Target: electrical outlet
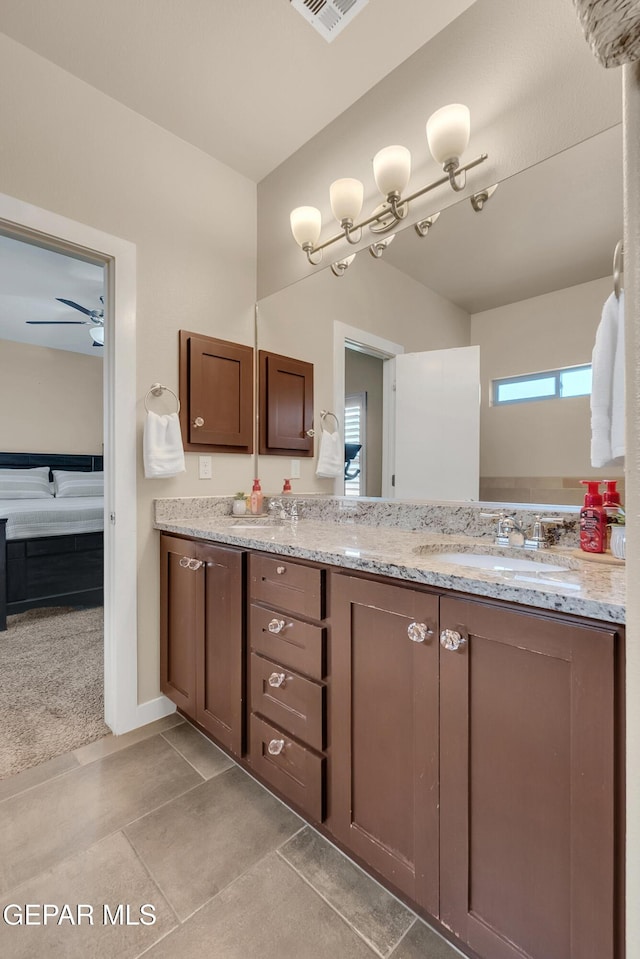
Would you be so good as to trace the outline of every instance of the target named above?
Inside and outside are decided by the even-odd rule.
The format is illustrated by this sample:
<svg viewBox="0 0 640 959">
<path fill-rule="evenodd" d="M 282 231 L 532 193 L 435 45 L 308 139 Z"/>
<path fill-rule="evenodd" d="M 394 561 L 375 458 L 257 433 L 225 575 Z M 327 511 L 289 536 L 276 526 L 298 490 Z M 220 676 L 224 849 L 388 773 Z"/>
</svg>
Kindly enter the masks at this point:
<svg viewBox="0 0 640 959">
<path fill-rule="evenodd" d="M 290 478 L 293 479 L 300 479 L 300 459 L 291 459 Z"/>
<path fill-rule="evenodd" d="M 212 456 L 199 455 L 199 479 L 212 479 Z"/>
</svg>

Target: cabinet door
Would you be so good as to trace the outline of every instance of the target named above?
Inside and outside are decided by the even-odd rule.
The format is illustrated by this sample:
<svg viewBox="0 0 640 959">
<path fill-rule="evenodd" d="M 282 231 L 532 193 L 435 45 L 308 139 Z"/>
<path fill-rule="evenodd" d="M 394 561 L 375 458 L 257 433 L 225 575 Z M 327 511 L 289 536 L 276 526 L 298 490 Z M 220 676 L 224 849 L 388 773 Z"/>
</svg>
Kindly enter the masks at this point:
<svg viewBox="0 0 640 959">
<path fill-rule="evenodd" d="M 437 597 L 407 588 L 386 585 L 336 573 L 332 578 L 332 603 L 330 746 L 331 783 L 329 827 L 339 840 L 401 891 L 437 916 L 438 908 L 438 688 Z"/>
<path fill-rule="evenodd" d="M 244 628 L 243 587 L 246 554 L 236 549 L 200 543 L 196 548 L 196 556 L 203 564 L 201 571 L 203 582 L 203 611 L 202 638 L 196 649 L 196 720 L 224 746 L 237 755 L 242 755 L 243 735 L 244 674 Z"/>
<path fill-rule="evenodd" d="M 479 954 L 497 959 L 609 959 L 613 956 L 614 824 L 613 661 L 615 632 L 581 626 L 477 602 L 445 598 L 441 603 L 441 627 L 459 632 L 467 642 L 455 651 L 441 648 L 441 920 Z"/>
<path fill-rule="evenodd" d="M 195 690 L 196 668 L 195 664 L 196 646 L 202 634 L 203 624 L 203 576 L 201 570 L 192 568 L 197 564 L 196 544 L 188 540 L 161 534 L 161 566 L 160 669 L 161 673 L 160 682 L 161 691 L 189 716 L 196 718 Z"/>
<path fill-rule="evenodd" d="M 259 352 L 260 380 L 259 452 L 263 454 L 313 456 L 313 437 L 307 436 L 313 421 L 313 364 L 264 351 Z"/>
<path fill-rule="evenodd" d="M 184 449 L 189 450 L 251 453 L 253 448 L 253 351 L 251 347 L 180 330 L 180 417 Z"/>
</svg>

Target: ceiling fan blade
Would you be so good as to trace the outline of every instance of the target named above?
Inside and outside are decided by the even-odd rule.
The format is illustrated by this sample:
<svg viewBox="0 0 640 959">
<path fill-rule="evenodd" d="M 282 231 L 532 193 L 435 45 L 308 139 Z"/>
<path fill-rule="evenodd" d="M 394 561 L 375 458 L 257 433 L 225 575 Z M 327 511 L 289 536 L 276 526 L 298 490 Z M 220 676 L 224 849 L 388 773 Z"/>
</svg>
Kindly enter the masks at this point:
<svg viewBox="0 0 640 959">
<path fill-rule="evenodd" d="M 29 325 L 86 325 L 86 321 L 81 321 L 75 320 L 77 321 L 24 321 Z"/>
<path fill-rule="evenodd" d="M 65 304 L 83 313 L 88 316 L 93 316 L 96 312 L 88 309 L 73 301 L 67 299 L 61 298 L 56 298 L 57 301 Z"/>
</svg>

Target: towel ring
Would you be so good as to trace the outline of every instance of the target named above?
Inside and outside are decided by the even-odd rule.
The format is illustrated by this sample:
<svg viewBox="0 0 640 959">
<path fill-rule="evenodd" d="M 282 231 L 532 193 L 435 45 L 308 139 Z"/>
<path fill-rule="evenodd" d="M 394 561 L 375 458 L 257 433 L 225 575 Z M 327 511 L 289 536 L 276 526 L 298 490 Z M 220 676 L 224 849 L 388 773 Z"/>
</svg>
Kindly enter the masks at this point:
<svg viewBox="0 0 640 959">
<path fill-rule="evenodd" d="M 615 248 L 613 260 L 613 271 L 614 293 L 617 299 L 619 299 L 622 288 L 621 283 L 621 276 L 624 271 L 624 251 L 623 242 L 621 239 L 617 244 Z"/>
<path fill-rule="evenodd" d="M 336 429 L 339 430 L 340 426 L 339 420 L 335 413 L 325 410 L 321 410 L 320 414 L 322 423 L 327 416 L 333 417 L 335 421 L 336 425 Z"/>
<path fill-rule="evenodd" d="M 180 413 L 180 402 L 175 392 L 171 389 L 159 383 L 154 383 L 150 388 L 144 398 L 144 406 L 147 413 L 149 413 L 148 400 L 151 395 L 158 397 L 161 396 L 164 391 L 171 393 L 175 399 L 177 404 L 177 408 L 176 412 Z"/>
</svg>

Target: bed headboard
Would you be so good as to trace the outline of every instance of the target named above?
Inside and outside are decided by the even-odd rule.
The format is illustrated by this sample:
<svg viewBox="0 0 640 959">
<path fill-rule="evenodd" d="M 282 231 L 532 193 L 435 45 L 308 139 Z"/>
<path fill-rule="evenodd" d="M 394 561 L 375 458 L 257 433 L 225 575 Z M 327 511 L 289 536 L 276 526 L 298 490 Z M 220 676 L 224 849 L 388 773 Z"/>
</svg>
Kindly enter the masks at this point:
<svg viewBox="0 0 640 959">
<path fill-rule="evenodd" d="M 30 468 L 48 466 L 52 469 L 57 469 L 73 471 L 103 471 L 103 455 L 79 454 L 24 453 L 14 452 L 0 452 L 0 468 Z M 50 482 L 53 478 L 50 470 Z"/>
</svg>

